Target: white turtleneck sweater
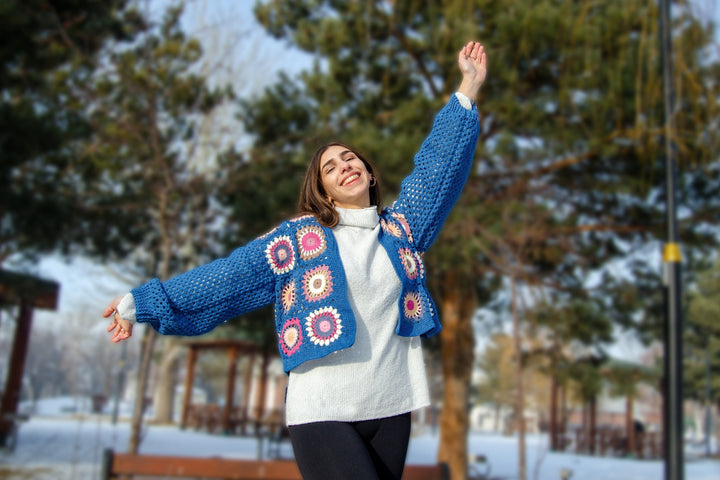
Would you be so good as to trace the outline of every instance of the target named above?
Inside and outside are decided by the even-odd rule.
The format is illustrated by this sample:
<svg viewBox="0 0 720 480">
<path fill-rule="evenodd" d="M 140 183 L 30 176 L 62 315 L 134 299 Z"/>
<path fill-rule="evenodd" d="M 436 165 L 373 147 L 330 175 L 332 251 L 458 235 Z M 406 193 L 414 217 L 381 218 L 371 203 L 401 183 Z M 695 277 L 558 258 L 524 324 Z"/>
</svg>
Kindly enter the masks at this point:
<svg viewBox="0 0 720 480">
<path fill-rule="evenodd" d="M 286 421 L 288 425 L 325 421 L 356 421 L 388 417 L 408 412 L 429 405 L 429 397 L 420 337 L 401 337 L 395 334 L 399 314 L 397 304 L 401 289 L 401 283 L 394 270 L 385 249 L 378 241 L 379 219 L 375 206 L 363 209 L 337 209 L 341 220 L 333 229 L 347 279 L 349 300 L 357 322 L 356 340 L 353 346 L 316 360 L 307 361 L 290 372 L 286 406 Z"/>
</svg>

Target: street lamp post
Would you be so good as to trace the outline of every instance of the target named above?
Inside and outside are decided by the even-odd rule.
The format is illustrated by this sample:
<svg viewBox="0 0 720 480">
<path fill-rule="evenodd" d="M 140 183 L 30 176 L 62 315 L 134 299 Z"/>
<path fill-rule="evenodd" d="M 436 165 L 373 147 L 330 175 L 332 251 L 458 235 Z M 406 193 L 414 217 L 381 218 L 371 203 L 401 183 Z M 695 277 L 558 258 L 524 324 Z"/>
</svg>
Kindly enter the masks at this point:
<svg viewBox="0 0 720 480">
<path fill-rule="evenodd" d="M 672 49 L 670 0 L 660 0 L 660 18 L 664 95 L 666 191 L 667 203 L 667 242 L 664 247 L 663 258 L 665 287 L 664 370 L 664 432 L 665 480 L 682 480 L 684 475 L 683 456 L 683 423 L 682 352 L 681 280 L 681 253 L 678 243 L 675 195 L 676 163 L 676 149 L 674 141 L 674 91 L 672 69 Z"/>
</svg>

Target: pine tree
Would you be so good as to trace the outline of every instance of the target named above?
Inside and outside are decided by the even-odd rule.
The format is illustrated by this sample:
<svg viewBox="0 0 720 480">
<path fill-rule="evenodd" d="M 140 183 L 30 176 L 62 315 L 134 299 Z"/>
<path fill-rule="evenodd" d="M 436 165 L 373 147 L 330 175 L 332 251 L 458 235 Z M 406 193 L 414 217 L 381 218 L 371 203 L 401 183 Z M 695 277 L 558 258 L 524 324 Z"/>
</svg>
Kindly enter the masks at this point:
<svg viewBox="0 0 720 480">
<path fill-rule="evenodd" d="M 5 0 L 0 7 L 0 17 L 3 27 L 0 36 L 0 149 L 0 263 L 14 253 L 30 254 L 50 251 L 58 247 L 67 250 L 72 246 L 87 246 L 87 233 L 105 230 L 107 220 L 92 210 L 86 209 L 78 196 L 85 182 L 97 180 L 96 172 L 83 172 L 78 163 L 81 156 L 81 145 L 92 133 L 86 114 L 86 105 L 78 96 L 97 67 L 103 47 L 110 40 L 131 39 L 139 26 L 140 20 L 132 9 L 125 9 L 126 0 L 91 2 L 80 0 L 59 1 L 35 0 Z"/>
</svg>

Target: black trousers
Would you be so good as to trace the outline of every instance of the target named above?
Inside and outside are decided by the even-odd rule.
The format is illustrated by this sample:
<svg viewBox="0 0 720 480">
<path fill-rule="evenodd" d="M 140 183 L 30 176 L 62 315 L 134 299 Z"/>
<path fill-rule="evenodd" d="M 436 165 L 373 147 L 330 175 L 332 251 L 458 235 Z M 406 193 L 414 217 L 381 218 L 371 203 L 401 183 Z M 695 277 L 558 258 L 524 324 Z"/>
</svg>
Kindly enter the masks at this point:
<svg viewBox="0 0 720 480">
<path fill-rule="evenodd" d="M 411 418 L 410 412 L 393 417 L 355 422 L 319 422 L 290 426 L 289 430 L 296 461 L 304 480 L 400 480 L 403 472 L 410 436 Z"/>
</svg>

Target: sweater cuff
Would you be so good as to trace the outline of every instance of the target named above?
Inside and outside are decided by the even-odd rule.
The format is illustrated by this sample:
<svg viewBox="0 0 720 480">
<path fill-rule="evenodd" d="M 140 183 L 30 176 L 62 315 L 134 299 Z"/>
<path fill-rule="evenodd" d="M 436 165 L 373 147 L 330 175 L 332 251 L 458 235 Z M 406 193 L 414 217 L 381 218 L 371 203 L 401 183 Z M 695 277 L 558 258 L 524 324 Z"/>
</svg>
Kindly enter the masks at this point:
<svg viewBox="0 0 720 480">
<path fill-rule="evenodd" d="M 473 105 L 473 101 L 469 97 L 464 94 L 460 92 L 456 92 L 455 94 L 459 102 L 464 108 L 468 110 L 472 110 Z"/>
<path fill-rule="evenodd" d="M 127 293 L 123 298 L 116 308 L 117 312 L 121 318 L 128 321 L 132 323 L 136 323 L 136 308 L 133 295 L 131 293 Z"/>
</svg>

